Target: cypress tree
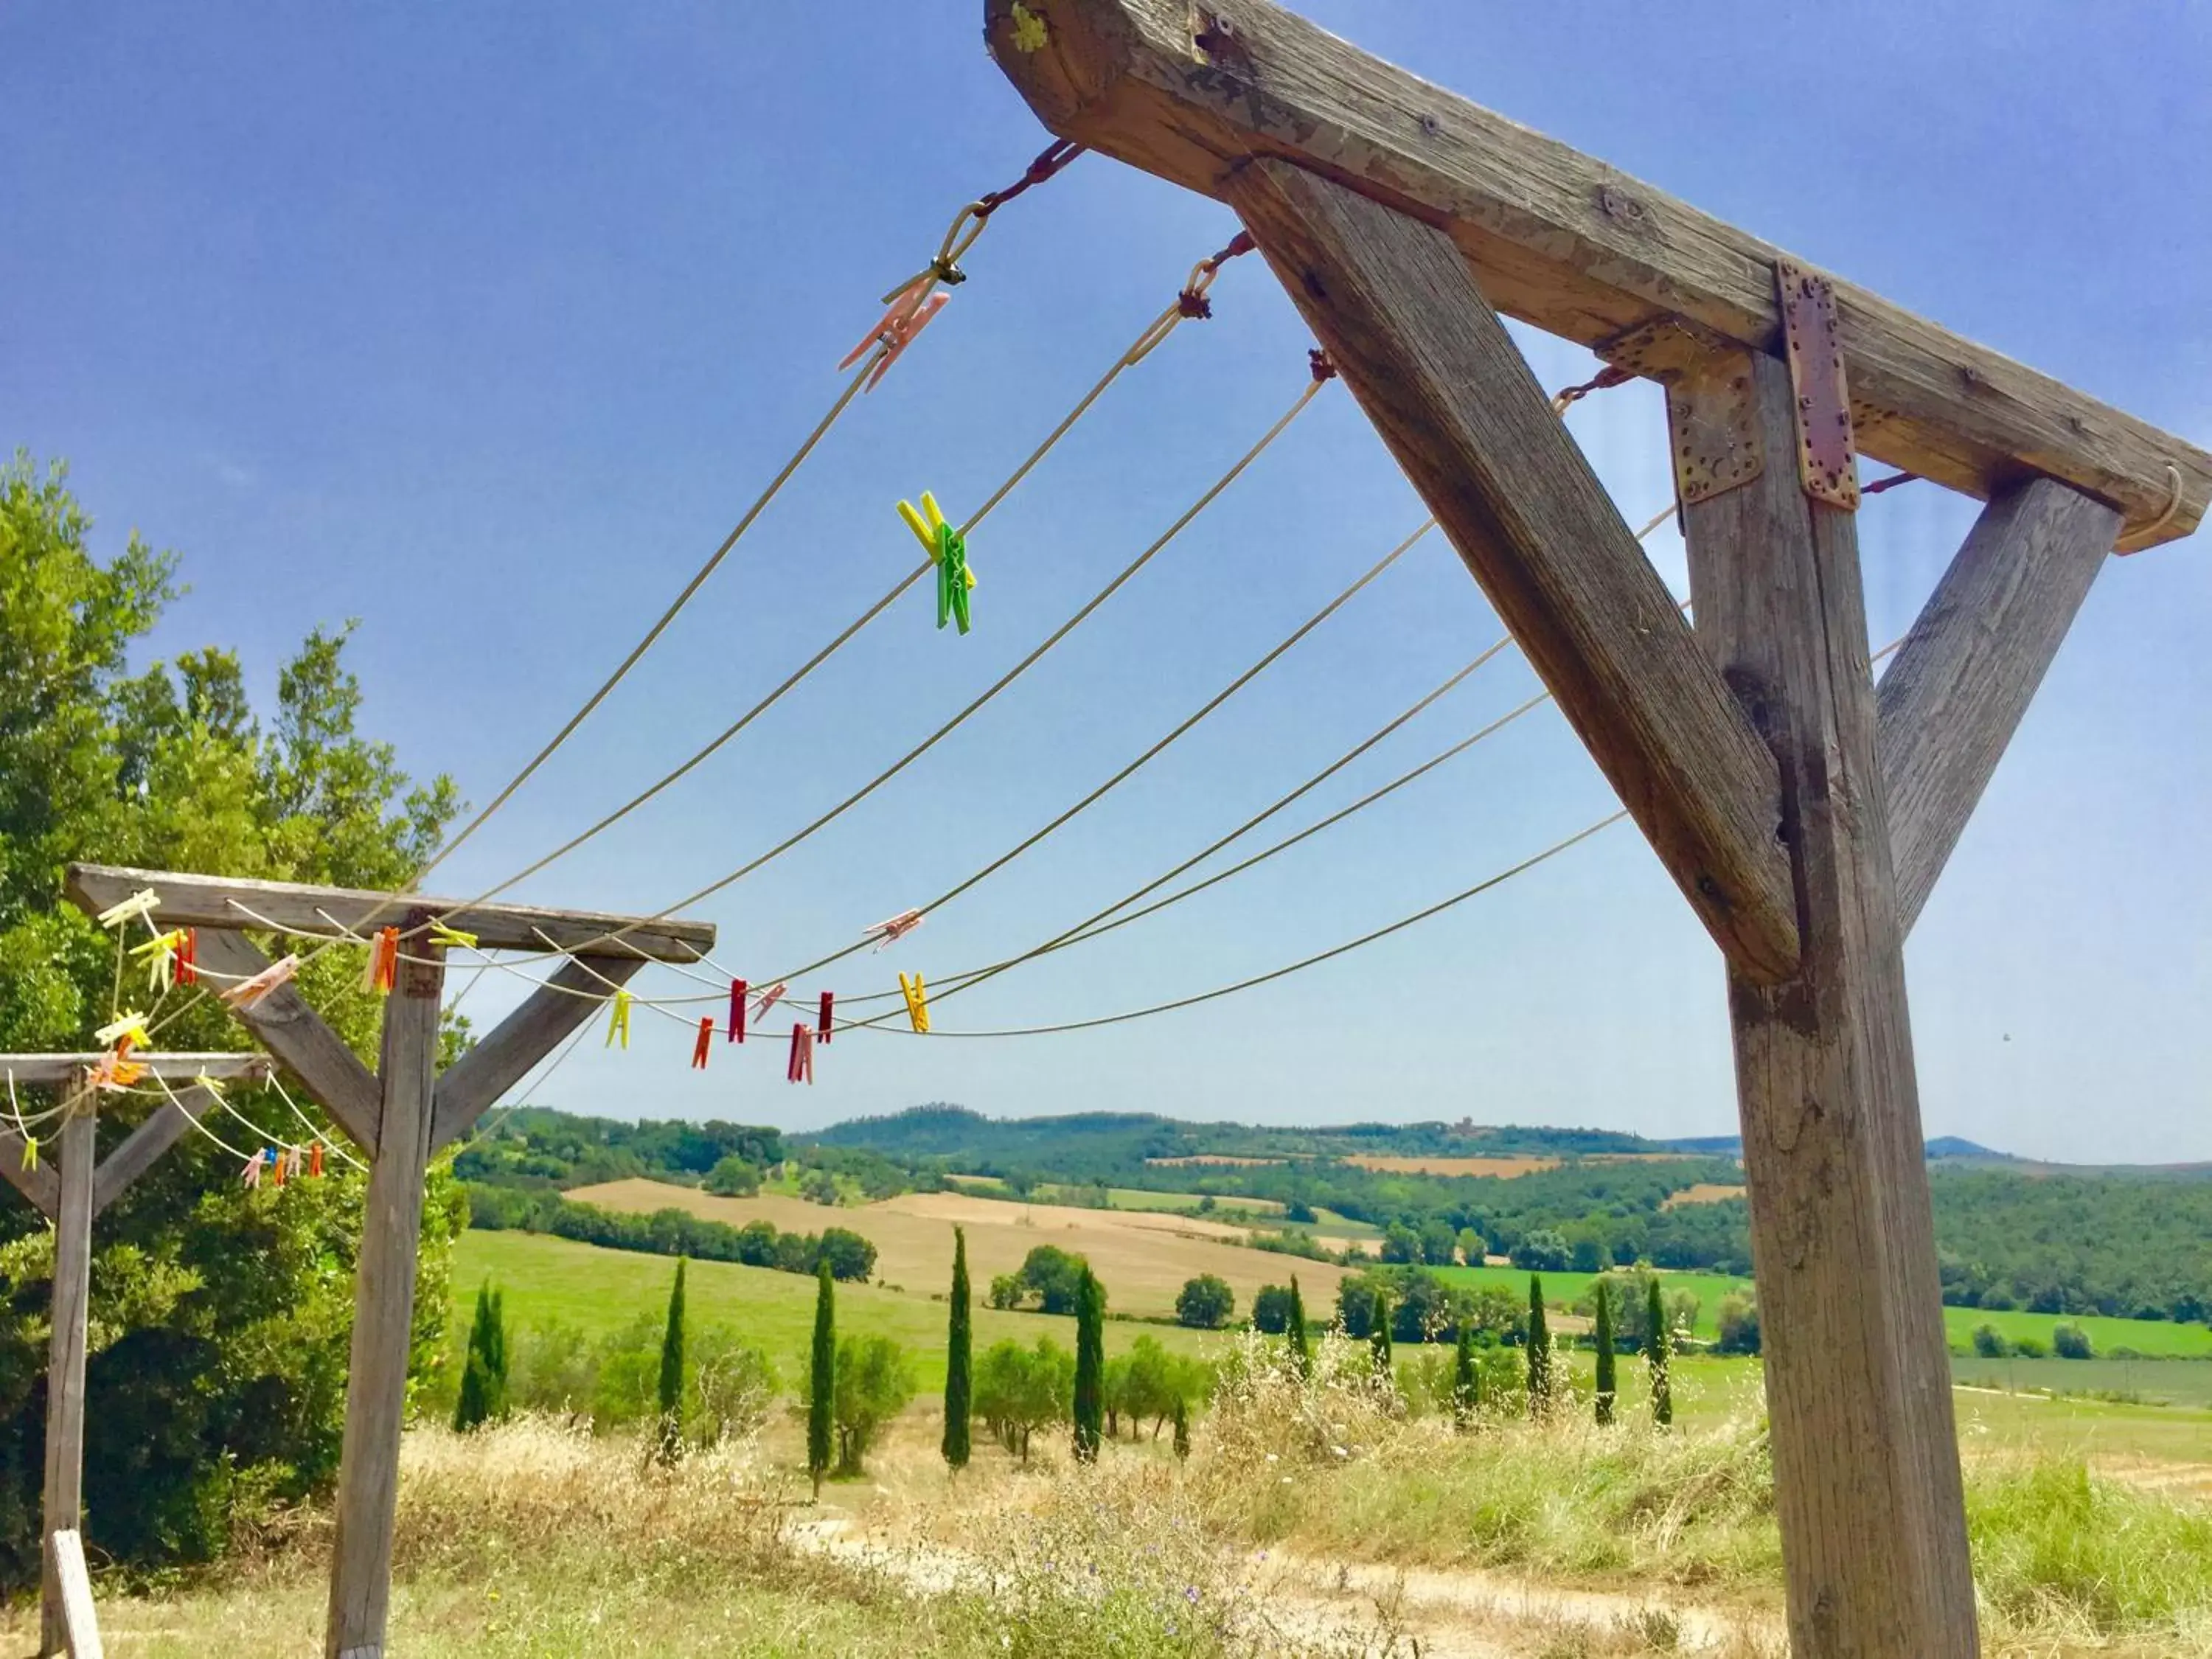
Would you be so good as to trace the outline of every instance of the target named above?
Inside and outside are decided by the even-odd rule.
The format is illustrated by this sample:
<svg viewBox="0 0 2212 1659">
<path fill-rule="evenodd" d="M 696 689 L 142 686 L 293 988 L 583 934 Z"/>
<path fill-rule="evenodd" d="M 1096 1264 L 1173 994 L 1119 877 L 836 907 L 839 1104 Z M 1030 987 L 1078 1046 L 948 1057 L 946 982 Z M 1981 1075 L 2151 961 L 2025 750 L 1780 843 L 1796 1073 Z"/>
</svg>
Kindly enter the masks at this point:
<svg viewBox="0 0 2212 1659">
<path fill-rule="evenodd" d="M 1310 1376 L 1312 1366 L 1312 1355 L 1305 1312 L 1297 1276 L 1293 1273 L 1290 1280 L 1289 1352 L 1294 1370 L 1302 1379 Z"/>
<path fill-rule="evenodd" d="M 469 1431 L 487 1421 L 502 1419 L 507 1413 L 507 1356 L 502 1293 L 487 1285 L 479 1288 L 453 1425 L 457 1431 Z"/>
<path fill-rule="evenodd" d="M 1104 1359 L 1103 1337 L 1104 1293 L 1096 1277 L 1086 1266 L 1079 1284 L 1076 1305 L 1077 1321 L 1076 1370 L 1073 1388 L 1073 1452 L 1079 1462 L 1096 1462 L 1103 1436 Z"/>
<path fill-rule="evenodd" d="M 1371 1305 L 1370 1338 L 1370 1358 L 1376 1375 L 1387 1381 L 1391 1378 L 1393 1359 L 1390 1326 L 1390 1311 L 1386 1292 L 1378 1287 L 1374 1293 Z"/>
<path fill-rule="evenodd" d="M 1662 1427 L 1671 1425 L 1673 1416 L 1670 1377 L 1671 1334 L 1666 1322 L 1659 1284 L 1655 1277 L 1649 1285 L 1647 1297 L 1647 1360 L 1650 1367 L 1653 1417 L 1656 1424 Z"/>
<path fill-rule="evenodd" d="M 817 1502 L 823 1477 L 830 1466 L 833 1448 L 836 1380 L 836 1350 L 834 1283 L 826 1257 L 817 1264 L 817 1296 L 811 1346 L 807 1443 L 808 1468 Z"/>
<path fill-rule="evenodd" d="M 972 1342 L 969 1279 L 964 1243 L 964 1230 L 955 1227 L 956 1244 L 949 1311 L 947 1370 L 944 1399 L 944 1426 L 941 1450 L 945 1460 L 954 1471 L 964 1468 L 970 1459 Z"/>
<path fill-rule="evenodd" d="M 1595 1421 L 1601 1425 L 1610 1425 L 1613 1421 L 1616 1396 L 1616 1379 L 1613 1321 L 1610 1284 L 1602 1276 L 1595 1282 L 1594 1339 L 1596 1347 L 1595 1388 Z"/>
<path fill-rule="evenodd" d="M 657 1455 L 662 1464 L 672 1464 L 680 1456 L 682 1443 L 682 1408 L 685 1349 L 685 1259 L 679 1257 L 669 1303 L 661 1352 L 658 1387 L 659 1417 Z"/>
<path fill-rule="evenodd" d="M 1531 1273 L 1526 1346 L 1528 1410 L 1531 1417 L 1542 1417 L 1548 1409 L 1552 1389 L 1552 1352 L 1540 1276 Z"/>
<path fill-rule="evenodd" d="M 1452 1401 L 1455 1426 L 1463 1431 L 1471 1427 L 1480 1406 L 1480 1377 L 1474 1354 L 1473 1322 L 1463 1317 L 1459 1323 L 1455 1347 Z"/>
<path fill-rule="evenodd" d="M 1172 1449 L 1178 1461 L 1187 1461 L 1190 1454 L 1190 1447 L 1187 1402 L 1178 1395 L 1174 1407 Z"/>
</svg>

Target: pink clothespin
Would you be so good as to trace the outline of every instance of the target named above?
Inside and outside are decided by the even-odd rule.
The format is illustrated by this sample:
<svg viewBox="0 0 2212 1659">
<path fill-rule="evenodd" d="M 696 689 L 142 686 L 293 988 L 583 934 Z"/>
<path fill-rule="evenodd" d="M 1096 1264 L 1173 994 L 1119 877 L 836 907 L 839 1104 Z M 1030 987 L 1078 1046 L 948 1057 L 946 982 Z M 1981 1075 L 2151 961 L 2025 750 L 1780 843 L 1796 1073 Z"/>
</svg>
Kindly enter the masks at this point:
<svg viewBox="0 0 2212 1659">
<path fill-rule="evenodd" d="M 803 1023 L 795 1023 L 793 1028 L 787 1074 L 787 1081 L 795 1084 L 804 1082 L 811 1085 L 813 1081 L 812 1054 L 813 1035 Z"/>
<path fill-rule="evenodd" d="M 884 316 L 837 366 L 841 371 L 858 362 L 870 349 L 879 345 L 886 349 L 868 376 L 865 389 L 872 392 L 897 358 L 948 301 L 950 295 L 940 291 L 921 298 L 920 294 L 933 281 L 934 271 L 921 273 L 893 296 Z"/>
<path fill-rule="evenodd" d="M 289 954 L 264 969 L 221 991 L 220 997 L 234 1009 L 248 1009 L 257 1006 L 272 993 L 292 981 L 301 963 L 297 954 Z"/>
<path fill-rule="evenodd" d="M 825 989 L 819 995 L 816 1036 L 818 1041 L 825 1044 L 830 1042 L 833 1027 L 834 994 Z"/>
<path fill-rule="evenodd" d="M 908 909 L 864 930 L 863 939 L 875 939 L 875 951 L 881 951 L 921 926 L 925 915 L 921 909 Z"/>
<path fill-rule="evenodd" d="M 261 1185 L 264 1158 L 267 1152 L 265 1148 L 249 1155 L 240 1179 L 244 1187 L 256 1189 Z"/>
<path fill-rule="evenodd" d="M 757 1024 L 775 1003 L 783 998 L 787 989 L 787 982 L 780 981 L 759 994 L 753 1005 L 750 1018 Z"/>
</svg>

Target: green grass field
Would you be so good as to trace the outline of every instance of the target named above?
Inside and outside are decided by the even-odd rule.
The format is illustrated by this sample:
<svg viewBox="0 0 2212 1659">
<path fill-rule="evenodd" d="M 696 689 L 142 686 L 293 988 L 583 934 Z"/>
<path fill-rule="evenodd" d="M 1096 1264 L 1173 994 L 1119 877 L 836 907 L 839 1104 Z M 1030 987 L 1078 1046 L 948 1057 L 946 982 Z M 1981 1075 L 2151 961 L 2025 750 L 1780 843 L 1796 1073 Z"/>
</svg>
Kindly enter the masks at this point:
<svg viewBox="0 0 2212 1659">
<path fill-rule="evenodd" d="M 1972 1387 L 2059 1395 L 2116 1394 L 2138 1396 L 2147 1403 L 2201 1408 L 2212 1407 L 2212 1359 L 2124 1359 L 1991 1358 L 1954 1354 L 1951 1364 L 1954 1382 Z"/>
<path fill-rule="evenodd" d="M 627 1327 L 641 1313 L 656 1314 L 665 1307 L 675 1267 L 672 1259 L 647 1254 L 611 1250 L 539 1235 L 469 1230 L 456 1243 L 449 1337 L 457 1356 L 465 1340 L 471 1304 L 487 1278 L 502 1289 L 508 1320 L 517 1328 L 565 1323 L 592 1337 Z M 686 1280 L 689 1313 L 696 1326 L 724 1326 L 763 1351 L 788 1376 L 803 1360 L 811 1328 L 816 1287 L 811 1277 L 722 1262 L 693 1261 Z M 881 1333 L 913 1348 L 923 1391 L 942 1389 L 946 1308 L 927 1295 L 842 1284 L 836 1297 L 840 1333 Z M 1073 1319 L 988 1310 L 979 1300 L 973 1312 L 978 1346 L 1010 1337 L 1028 1344 L 1043 1334 L 1072 1351 L 1075 1336 Z M 1176 1327 L 1109 1319 L 1105 1330 L 1109 1353 L 1121 1352 L 1142 1334 L 1152 1334 L 1175 1352 L 1197 1353 L 1221 1346 L 1223 1337 Z"/>
<path fill-rule="evenodd" d="M 1717 1334 L 1717 1314 L 1723 1297 L 1749 1289 L 1749 1281 L 1711 1273 L 1662 1272 L 1659 1277 L 1668 1292 L 1686 1291 L 1699 1299 L 1694 1335 L 1709 1340 Z M 1529 1274 L 1516 1267 L 1457 1267 L 1433 1269 L 1449 1283 L 1479 1287 L 1502 1288 L 1522 1298 L 1527 1296 Z M 1565 1308 L 1587 1293 L 1595 1273 L 1566 1272 L 1541 1274 L 1547 1304 Z"/>
<path fill-rule="evenodd" d="M 2124 1346 L 2146 1356 L 2212 1359 L 2212 1328 L 2202 1324 L 2178 1324 L 2168 1322 L 2125 1319 L 2100 1316 L 2057 1316 L 2017 1311 L 1947 1307 L 1944 1311 L 1948 1337 L 1954 1352 L 1970 1352 L 1974 1328 L 1987 1323 L 2011 1341 L 2029 1336 L 2049 1346 L 2053 1328 L 2061 1322 L 2075 1325 L 2087 1335 L 2097 1355 L 2107 1355 Z"/>
</svg>

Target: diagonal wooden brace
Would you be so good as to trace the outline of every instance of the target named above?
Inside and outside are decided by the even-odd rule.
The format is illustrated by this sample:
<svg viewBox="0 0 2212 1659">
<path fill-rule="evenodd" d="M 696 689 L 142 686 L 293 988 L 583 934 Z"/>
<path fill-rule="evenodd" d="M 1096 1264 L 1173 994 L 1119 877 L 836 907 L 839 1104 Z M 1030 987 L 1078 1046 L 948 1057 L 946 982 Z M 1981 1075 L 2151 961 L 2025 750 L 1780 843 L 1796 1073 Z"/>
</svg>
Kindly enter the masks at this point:
<svg viewBox="0 0 2212 1659">
<path fill-rule="evenodd" d="M 564 1038 L 599 1012 L 614 988 L 623 985 L 644 965 L 635 958 L 587 957 L 567 963 L 437 1080 L 430 1150 L 433 1154 L 468 1132 L 483 1111 Z"/>
<path fill-rule="evenodd" d="M 233 1009 L 234 1016 L 284 1066 L 298 1076 L 307 1091 L 364 1152 L 374 1153 L 381 1109 L 378 1079 L 290 983 L 279 987 L 252 1006 Z M 198 964 L 221 976 L 218 985 L 258 972 L 270 965 L 269 958 L 239 933 L 210 927 L 198 930 Z"/>
<path fill-rule="evenodd" d="M 1900 927 L 1910 933 L 2122 526 L 2119 513 L 2056 482 L 2039 478 L 1993 498 L 1969 534 L 1878 687 L 1878 751 L 1888 805 Z"/>
<path fill-rule="evenodd" d="M 1777 763 L 1689 629 L 1447 235 L 1289 163 L 1261 160 L 1229 181 L 1228 196 L 1383 438 L 1730 962 L 1749 978 L 1773 981 L 1793 971 L 1799 948 L 1790 861 L 1778 838 L 1782 802 Z"/>
</svg>

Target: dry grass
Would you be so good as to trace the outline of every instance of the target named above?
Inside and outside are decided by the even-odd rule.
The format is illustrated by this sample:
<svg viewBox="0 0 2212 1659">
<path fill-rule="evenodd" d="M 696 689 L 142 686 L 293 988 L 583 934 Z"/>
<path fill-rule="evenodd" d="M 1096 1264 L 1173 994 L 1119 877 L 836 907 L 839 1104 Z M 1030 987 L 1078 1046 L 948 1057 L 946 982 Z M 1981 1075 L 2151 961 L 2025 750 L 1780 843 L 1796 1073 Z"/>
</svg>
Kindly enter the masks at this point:
<svg viewBox="0 0 2212 1659">
<path fill-rule="evenodd" d="M 980 1291 L 993 1275 L 1014 1272 L 1031 1249 L 1047 1243 L 1086 1256 L 1107 1286 L 1114 1310 L 1154 1316 L 1171 1316 L 1176 1294 L 1191 1277 L 1211 1273 L 1225 1279 L 1244 1308 L 1262 1285 L 1283 1283 L 1292 1270 L 1299 1274 L 1310 1306 L 1328 1306 L 1345 1269 L 1326 1263 L 1285 1259 L 1222 1241 L 1245 1230 L 1166 1212 L 1099 1210 L 1008 1202 L 957 1194 L 911 1194 L 860 1207 L 831 1209 L 782 1195 L 727 1198 L 648 1181 L 628 1180 L 572 1191 L 569 1198 L 615 1211 L 645 1212 L 672 1206 L 737 1226 L 763 1218 L 787 1231 L 814 1231 L 836 1224 L 860 1232 L 878 1246 L 878 1277 L 910 1289 L 940 1287 L 949 1278 L 956 1222 L 967 1229 L 970 1267 Z"/>
<path fill-rule="evenodd" d="M 1668 1195 L 1662 1202 L 1662 1208 L 1673 1208 L 1680 1206 L 1717 1202 L 1746 1195 L 1747 1188 L 1740 1184 L 1698 1182 Z"/>
<path fill-rule="evenodd" d="M 1486 1176 L 1511 1178 L 1560 1167 L 1561 1158 L 1522 1155 L 1485 1157 L 1414 1156 L 1360 1156 L 1346 1158 L 1343 1162 L 1371 1171 L 1403 1174 L 1427 1174 L 1445 1176 Z"/>
</svg>

